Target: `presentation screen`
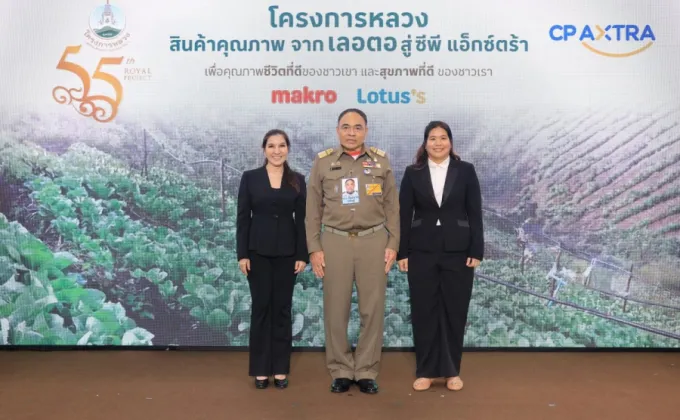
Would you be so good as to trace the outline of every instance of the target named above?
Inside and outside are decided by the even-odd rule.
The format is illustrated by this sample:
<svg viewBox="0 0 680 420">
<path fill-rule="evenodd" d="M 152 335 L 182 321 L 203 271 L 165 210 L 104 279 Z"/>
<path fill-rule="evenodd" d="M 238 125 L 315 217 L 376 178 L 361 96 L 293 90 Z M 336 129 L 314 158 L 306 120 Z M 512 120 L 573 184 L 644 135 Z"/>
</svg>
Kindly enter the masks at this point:
<svg viewBox="0 0 680 420">
<path fill-rule="evenodd" d="M 483 0 L 475 2 L 416 1 L 325 2 L 301 0 L 284 2 L 76 0 L 54 2 L 2 0 L 0 20 L 0 346 L 249 346 L 251 297 L 247 279 L 239 270 L 236 252 L 236 196 L 243 171 L 263 166 L 262 138 L 269 129 L 283 129 L 290 137 L 289 165 L 308 179 L 313 160 L 324 150 L 339 147 L 338 116 L 346 108 L 358 108 L 368 114 L 366 144 L 386 153 L 398 186 L 424 138 L 425 126 L 436 119 L 452 126 L 454 151 L 475 167 L 481 186 L 485 245 L 483 261 L 476 271 L 464 345 L 473 348 L 676 348 L 680 346 L 680 32 L 680 4 L 676 0 L 598 1 Z M 324 347 L 323 282 L 308 268 L 297 277 L 292 300 L 292 331 L 294 347 Z M 384 330 L 384 348 L 413 347 L 408 277 L 394 266 L 388 275 Z M 348 328 L 349 339 L 355 344 L 361 325 L 355 292 Z"/>
</svg>

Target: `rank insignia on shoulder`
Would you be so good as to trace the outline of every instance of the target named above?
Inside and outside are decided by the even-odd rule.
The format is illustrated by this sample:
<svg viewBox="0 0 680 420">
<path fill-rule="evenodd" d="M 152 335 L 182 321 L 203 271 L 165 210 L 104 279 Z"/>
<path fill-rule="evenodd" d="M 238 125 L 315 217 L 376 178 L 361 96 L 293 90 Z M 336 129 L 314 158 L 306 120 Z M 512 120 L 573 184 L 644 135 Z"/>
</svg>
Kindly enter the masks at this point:
<svg viewBox="0 0 680 420">
<path fill-rule="evenodd" d="M 321 158 L 323 158 L 329 156 L 335 150 L 332 148 L 330 148 L 318 153 L 318 157 Z"/>
<path fill-rule="evenodd" d="M 385 157 L 385 153 L 384 151 L 373 146 L 369 149 L 374 153 L 382 157 Z"/>
</svg>

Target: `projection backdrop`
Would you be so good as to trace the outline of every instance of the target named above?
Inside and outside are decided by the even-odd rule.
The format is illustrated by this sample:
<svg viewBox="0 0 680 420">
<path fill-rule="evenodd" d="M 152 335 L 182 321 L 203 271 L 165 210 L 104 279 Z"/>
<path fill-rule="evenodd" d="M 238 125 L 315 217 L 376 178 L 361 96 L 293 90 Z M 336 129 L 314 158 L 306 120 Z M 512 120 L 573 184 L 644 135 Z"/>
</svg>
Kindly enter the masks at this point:
<svg viewBox="0 0 680 420">
<path fill-rule="evenodd" d="M 62 2 L 3 0 L 0 16 L 0 213 L 0 343 L 4 345 L 166 345 L 247 346 L 251 300 L 245 277 L 239 273 L 235 253 L 235 198 L 241 172 L 262 164 L 261 137 L 270 128 L 282 128 L 292 136 L 291 166 L 307 175 L 317 152 L 337 145 L 335 130 L 338 113 L 348 107 L 359 107 L 369 115 L 367 143 L 387 151 L 399 183 L 431 119 L 442 119 L 453 126 L 455 151 L 477 167 L 483 191 L 486 257 L 477 274 L 465 343 L 473 347 L 680 347 L 680 28 L 680 6 L 676 0 L 518 1 L 485 0 L 476 2 L 410 1 L 333 2 L 303 1 L 274 2 L 74 0 Z M 322 284 L 309 270 L 298 278 L 293 301 L 295 346 L 323 347 Z M 412 347 L 407 278 L 395 268 L 388 276 L 385 347 Z M 355 300 L 349 330 L 355 340 L 360 325 Z"/>
</svg>

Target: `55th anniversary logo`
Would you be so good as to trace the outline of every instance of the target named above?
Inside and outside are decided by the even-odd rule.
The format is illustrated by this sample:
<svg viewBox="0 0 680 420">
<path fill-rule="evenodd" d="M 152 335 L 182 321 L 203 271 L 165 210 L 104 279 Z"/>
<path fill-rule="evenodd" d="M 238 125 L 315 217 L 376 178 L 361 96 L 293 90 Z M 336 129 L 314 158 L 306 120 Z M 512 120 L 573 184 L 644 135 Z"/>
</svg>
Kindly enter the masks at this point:
<svg viewBox="0 0 680 420">
<path fill-rule="evenodd" d="M 124 57 L 105 57 L 100 59 L 97 67 L 91 78 L 87 70 L 77 64 L 67 61 L 67 56 L 80 53 L 81 46 L 67 46 L 57 66 L 57 69 L 68 71 L 78 76 L 82 84 L 81 88 L 67 88 L 63 86 L 56 86 L 52 92 L 53 98 L 60 104 L 67 104 L 80 103 L 75 109 L 83 116 L 90 117 L 100 122 L 108 122 L 114 119 L 118 112 L 118 108 L 123 97 L 123 87 L 119 80 L 114 76 L 101 70 L 104 65 L 120 65 Z M 115 92 L 115 100 L 105 95 L 90 95 L 92 80 L 101 80 L 112 86 Z M 110 109 L 108 116 L 106 109 L 96 105 L 100 100 L 109 105 Z"/>
<path fill-rule="evenodd" d="M 123 86 L 119 78 L 113 74 L 104 70 L 105 65 L 112 69 L 123 64 L 124 57 L 120 55 L 100 57 L 97 66 L 92 73 L 82 66 L 76 63 L 75 56 L 80 53 L 82 45 L 70 45 L 65 48 L 55 69 L 68 72 L 78 77 L 81 86 L 68 87 L 59 85 L 52 90 L 52 97 L 57 103 L 65 105 L 72 105 L 77 112 L 84 116 L 103 123 L 112 121 L 116 116 L 123 98 Z M 122 49 L 129 41 L 130 35 L 126 30 L 126 16 L 120 8 L 107 2 L 97 7 L 91 13 L 89 19 L 89 26 L 84 34 L 86 43 L 97 51 L 116 51 Z M 131 68 L 124 68 L 124 80 L 137 81 L 150 79 L 151 73 L 149 69 Z M 112 88 L 114 94 L 110 96 L 97 91 L 96 86 L 99 80 Z M 124 64 L 129 65 L 135 64 L 134 58 L 128 58 Z"/>
</svg>

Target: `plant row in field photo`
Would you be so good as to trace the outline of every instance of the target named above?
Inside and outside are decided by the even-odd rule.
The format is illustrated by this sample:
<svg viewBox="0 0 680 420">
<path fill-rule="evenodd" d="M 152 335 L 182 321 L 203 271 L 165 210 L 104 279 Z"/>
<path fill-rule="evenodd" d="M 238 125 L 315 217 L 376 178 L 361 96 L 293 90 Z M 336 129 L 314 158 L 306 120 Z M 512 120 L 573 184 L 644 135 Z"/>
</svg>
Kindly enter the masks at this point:
<svg viewBox="0 0 680 420">
<path fill-rule="evenodd" d="M 250 297 L 247 280 L 238 269 L 235 252 L 235 200 L 240 172 L 262 163 L 258 139 L 244 140 L 242 127 L 221 143 L 206 130 L 160 127 L 153 130 L 119 124 L 98 137 L 116 136 L 116 141 L 91 140 L 97 133 L 29 133 L 22 124 L 0 135 L 0 343 L 6 345 L 115 345 L 248 346 Z M 529 138 L 543 148 L 524 155 L 525 169 L 513 159 L 500 168 L 477 137 L 491 134 L 492 127 L 468 135 L 463 154 L 478 167 L 484 193 L 486 254 L 474 287 L 465 344 L 472 347 L 680 347 L 680 288 L 671 267 L 680 267 L 678 237 L 673 220 L 678 181 L 667 173 L 659 159 L 656 172 L 631 173 L 657 154 L 672 162 L 678 113 L 666 113 L 655 119 L 579 117 L 524 127 L 521 118 L 508 142 L 517 145 Z M 292 299 L 294 346 L 323 347 L 323 283 L 308 270 L 299 276 Z M 408 281 L 395 267 L 388 276 L 384 341 L 386 347 L 412 347 Z M 284 122 L 269 122 L 289 130 L 297 140 L 293 165 L 304 174 L 315 154 L 329 143 L 315 140 L 318 128 Z M 411 160 L 413 144 L 398 138 L 384 146 L 397 167 Z M 658 209 L 651 224 L 626 225 L 627 212 Z M 640 183 L 665 180 L 671 187 L 657 188 L 636 200 L 635 178 Z M 622 144 L 609 148 L 616 135 L 599 137 L 599 129 L 618 122 L 622 125 Z M 355 294 L 349 332 L 351 340 L 357 339 L 360 322 Z M 573 191 L 573 177 L 582 178 L 590 169 L 595 176 L 592 186 Z M 584 219 L 599 211 L 614 217 L 600 216 L 592 230 L 572 219 Z M 639 151 L 632 145 L 643 135 L 657 140 Z M 539 227 L 527 241 L 517 238 L 535 220 Z M 590 158 L 601 151 L 611 157 L 598 167 Z M 608 185 L 596 180 L 604 177 L 615 178 Z M 627 180 L 619 180 L 625 165 Z"/>
</svg>

